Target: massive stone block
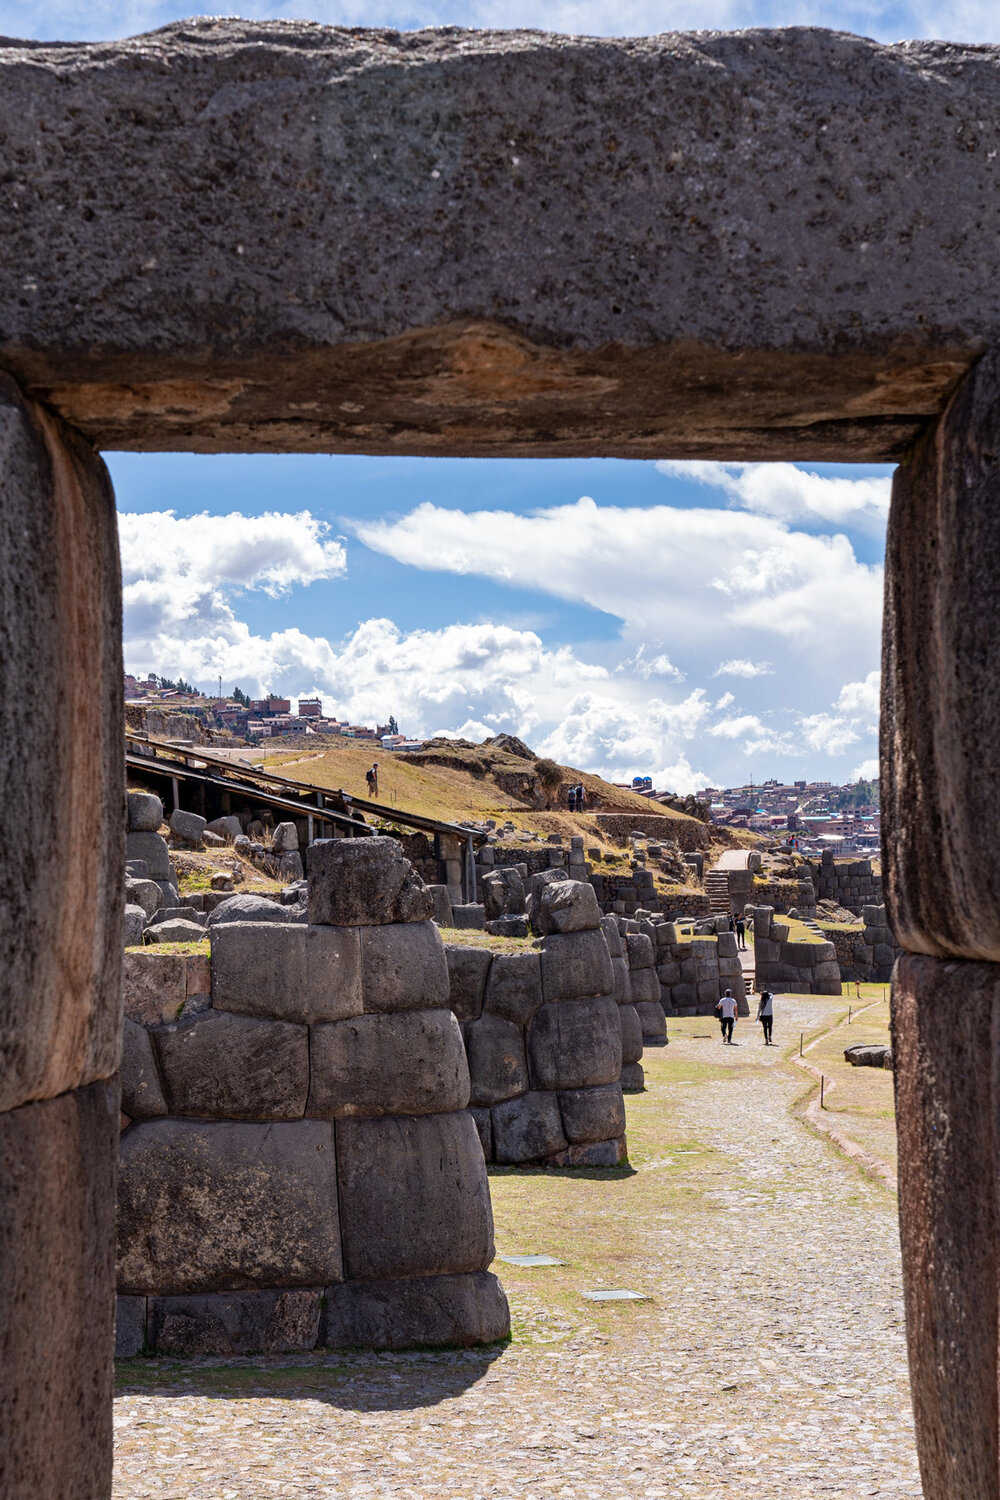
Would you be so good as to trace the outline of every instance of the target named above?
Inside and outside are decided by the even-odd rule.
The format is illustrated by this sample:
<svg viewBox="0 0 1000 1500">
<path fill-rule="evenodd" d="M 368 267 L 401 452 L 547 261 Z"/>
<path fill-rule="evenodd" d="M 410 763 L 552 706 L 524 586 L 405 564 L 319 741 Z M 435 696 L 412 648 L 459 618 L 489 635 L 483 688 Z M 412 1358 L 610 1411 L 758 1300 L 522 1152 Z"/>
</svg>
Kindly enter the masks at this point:
<svg viewBox="0 0 1000 1500">
<path fill-rule="evenodd" d="M 622 1040 L 617 1005 L 608 997 L 543 1004 L 528 1028 L 528 1057 L 532 1086 L 537 1089 L 572 1089 L 616 1082 L 620 1075 L 622 1060 Z"/>
<path fill-rule="evenodd" d="M 490 1106 L 528 1090 L 529 1084 L 524 1041 L 524 1030 L 520 1025 L 488 1013 L 465 1025 L 465 1040 L 468 1058 L 472 1105 L 479 1107 Z"/>
<path fill-rule="evenodd" d="M 489 968 L 482 1008 L 488 1012 L 520 1025 L 526 1024 L 542 1003 L 540 954 L 536 952 L 494 954 Z"/>
<path fill-rule="evenodd" d="M 362 1013 L 360 938 L 358 929 L 304 924 L 232 923 L 212 929 L 212 998 L 217 1009 L 304 1023 L 334 1021 Z"/>
<path fill-rule="evenodd" d="M 5 1415 L 0 1446 L 0 1493 L 8 1500 L 69 1496 L 83 1500 L 106 1500 L 111 1485 L 114 1285 L 113 1244 L 118 1103 L 116 1087 L 97 1082 L 53 1100 L 36 1102 L 0 1115 L 0 1407 Z"/>
<path fill-rule="evenodd" d="M 136 44 L 21 44 L 3 49 L 0 123 L 7 160 L 21 164 L 0 195 L 6 233 L 0 357 L 20 380 L 104 447 L 676 456 L 896 459 L 980 349 L 1000 334 L 1000 294 L 993 274 L 999 215 L 988 145 L 1000 111 L 996 49 L 916 42 L 893 46 L 823 30 L 586 39 L 529 33 L 349 32 L 300 24 L 199 20 L 181 22 Z M 108 112 L 136 122 L 107 154 Z"/>
<path fill-rule="evenodd" d="M 1000 737 L 1000 702 L 996 674 L 1000 585 L 1000 496 L 996 460 L 1000 435 L 1000 350 L 986 355 L 954 397 L 940 423 L 921 440 L 895 474 L 887 549 L 882 688 L 882 798 L 887 908 L 894 937 L 906 950 L 945 957 L 1000 961 L 1000 866 L 995 853 L 1000 832 L 993 748 Z"/>
<path fill-rule="evenodd" d="M 570 1144 L 580 1144 L 621 1138 L 625 1130 L 625 1108 L 620 1084 L 615 1083 L 595 1088 L 585 1088 L 560 1092 L 558 1098 L 565 1133 Z"/>
<path fill-rule="evenodd" d="M 445 948 L 449 985 L 449 1003 L 460 1021 L 471 1021 L 480 1016 L 483 1008 L 485 990 L 493 959 L 491 952 L 487 949 L 459 944 L 448 944 Z"/>
<path fill-rule="evenodd" d="M 311 1078 L 308 1114 L 320 1117 L 411 1115 L 459 1110 L 468 1106 L 470 1093 L 469 1072 L 461 1030 L 451 1010 L 441 1009 L 388 1015 L 368 1015 L 312 1028 L 310 1052 Z"/>
<path fill-rule="evenodd" d="M 123 717 L 119 570 L 114 500 L 104 464 L 82 439 L 51 416 L 23 401 L 11 382 L 0 374 L 0 778 L 5 826 L 16 839 L 0 865 L 0 1111 L 57 1095 L 109 1076 L 116 1071 L 120 1034 L 125 796 L 121 739 Z"/>
<path fill-rule="evenodd" d="M 605 938 L 599 928 L 595 930 L 552 935 L 546 938 L 541 954 L 542 993 L 546 1001 L 561 1001 L 586 996 L 608 995 L 614 987 L 614 976 Z"/>
<path fill-rule="evenodd" d="M 310 1062 L 308 1028 L 287 1022 L 254 1018 L 211 1010 L 155 1031 L 154 1040 L 171 1112 L 178 1115 L 222 1119 L 270 1121 L 302 1119 L 309 1094 Z"/>
<path fill-rule="evenodd" d="M 149 1298 L 146 1329 L 149 1348 L 154 1353 L 187 1357 L 208 1354 L 273 1354 L 314 1349 L 318 1340 L 321 1309 L 320 1289 L 296 1289 Z"/>
<path fill-rule="evenodd" d="M 312 1120 L 273 1124 L 171 1120 L 137 1123 L 122 1139 L 118 1205 L 118 1286 L 122 1293 L 172 1295 L 203 1292 L 321 1286 L 342 1278 L 334 1125 Z"/>
<path fill-rule="evenodd" d="M 398 841 L 388 837 L 367 837 L 354 839 L 319 840 L 311 846 L 309 853 L 309 922 L 339 926 L 362 926 L 429 921 L 433 915 L 433 898 L 403 855 Z"/>
<path fill-rule="evenodd" d="M 168 1112 L 149 1032 L 142 1026 L 125 1016 L 120 1074 L 121 1096 L 121 1107 L 131 1118 L 152 1118 L 165 1116 Z"/>
<path fill-rule="evenodd" d="M 449 1005 L 448 965 L 439 929 L 431 920 L 423 922 L 411 921 L 361 929 L 362 1001 L 365 1012 L 391 1012 L 407 1009 L 428 1009 Z"/>
<path fill-rule="evenodd" d="M 997 1207 L 1000 1081 L 1000 965 L 906 956 L 899 961 L 893 983 L 893 1053 L 899 1139 L 899 1205 L 911 1386 L 923 1491 L 926 1500 L 952 1500 L 963 1495 L 995 1500 L 1000 1493 L 1000 1453 L 998 1449 L 998 1271 L 1000 1256 Z"/>
<path fill-rule="evenodd" d="M 467 1111 L 452 1114 L 339 1121 L 336 1127 L 340 1198 L 343 1220 L 345 1270 L 349 1279 L 368 1280 L 485 1270 L 493 1257 L 493 1222 L 483 1152 L 474 1122 Z"/>
<path fill-rule="evenodd" d="M 512 1163 L 536 1161 L 553 1155 L 565 1149 L 567 1145 L 556 1093 L 548 1090 L 536 1090 L 501 1103 L 491 1110 L 494 1155 L 498 1163 Z"/>
<path fill-rule="evenodd" d="M 459 1275 L 416 1277 L 405 1280 L 350 1282 L 327 1290 L 319 1339 L 320 1346 L 338 1348 L 396 1349 L 480 1344 L 505 1340 L 510 1333 L 510 1317 L 505 1294 L 496 1277 L 486 1272 Z"/>
</svg>

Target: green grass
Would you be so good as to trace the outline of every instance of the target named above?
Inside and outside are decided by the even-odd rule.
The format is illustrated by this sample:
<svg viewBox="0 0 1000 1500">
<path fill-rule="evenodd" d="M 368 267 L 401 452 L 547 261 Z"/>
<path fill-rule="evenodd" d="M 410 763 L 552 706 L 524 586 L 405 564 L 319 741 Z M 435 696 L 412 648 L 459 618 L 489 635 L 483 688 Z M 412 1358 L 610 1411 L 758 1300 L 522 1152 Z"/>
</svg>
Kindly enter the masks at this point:
<svg viewBox="0 0 1000 1500">
<path fill-rule="evenodd" d="M 490 949 L 493 952 L 522 952 L 540 948 L 541 939 L 530 936 L 520 938 L 501 935 L 494 935 L 480 929 L 461 929 L 443 927 L 439 929 L 443 940 L 446 944 Z"/>
</svg>

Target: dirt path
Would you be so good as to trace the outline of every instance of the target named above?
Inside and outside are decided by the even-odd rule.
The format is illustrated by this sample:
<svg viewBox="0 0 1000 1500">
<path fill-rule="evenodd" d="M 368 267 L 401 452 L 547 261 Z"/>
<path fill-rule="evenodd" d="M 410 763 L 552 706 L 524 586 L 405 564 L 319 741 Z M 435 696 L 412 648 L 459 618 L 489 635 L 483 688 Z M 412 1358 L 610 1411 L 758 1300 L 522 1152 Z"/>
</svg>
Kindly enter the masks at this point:
<svg viewBox="0 0 1000 1500">
<path fill-rule="evenodd" d="M 724 1048 L 711 1021 L 675 1023 L 671 1047 L 647 1056 L 650 1090 L 629 1102 L 629 1139 L 636 1173 L 589 1178 L 579 1174 L 498 1173 L 493 1184 L 500 1252 L 552 1250 L 567 1266 L 542 1272 L 499 1266 L 515 1315 L 515 1340 L 506 1352 L 252 1361 L 132 1362 L 122 1368 L 115 1495 L 254 1500 L 261 1496 L 481 1500 L 684 1500 L 919 1497 L 908 1395 L 894 1197 L 810 1131 L 792 1110 L 808 1083 L 779 1048 L 764 1049 L 754 1023 L 739 1023 L 736 1048 Z M 830 1024 L 837 1002 L 790 997 L 779 1005 L 776 1027 L 781 1040 Z M 580 1293 L 601 1284 L 649 1292 L 651 1302 L 615 1305 L 587 1303 Z"/>
</svg>

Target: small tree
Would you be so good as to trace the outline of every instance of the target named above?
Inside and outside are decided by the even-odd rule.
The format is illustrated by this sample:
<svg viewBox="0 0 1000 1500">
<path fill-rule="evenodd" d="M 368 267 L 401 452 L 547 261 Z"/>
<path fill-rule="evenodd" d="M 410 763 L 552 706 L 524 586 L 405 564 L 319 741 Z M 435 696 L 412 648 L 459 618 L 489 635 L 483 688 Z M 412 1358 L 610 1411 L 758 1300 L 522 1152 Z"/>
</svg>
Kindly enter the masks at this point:
<svg viewBox="0 0 1000 1500">
<path fill-rule="evenodd" d="M 399 733 L 398 724 L 394 715 L 390 715 L 388 719 L 388 732 L 394 735 Z"/>
</svg>

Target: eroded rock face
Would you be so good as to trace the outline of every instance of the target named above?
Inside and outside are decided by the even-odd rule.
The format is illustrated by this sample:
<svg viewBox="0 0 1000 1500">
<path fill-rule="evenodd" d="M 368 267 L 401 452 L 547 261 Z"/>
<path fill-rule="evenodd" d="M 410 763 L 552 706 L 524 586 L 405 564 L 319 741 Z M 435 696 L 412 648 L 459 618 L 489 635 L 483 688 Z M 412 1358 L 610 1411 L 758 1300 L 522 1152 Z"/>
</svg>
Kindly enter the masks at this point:
<svg viewBox="0 0 1000 1500">
<path fill-rule="evenodd" d="M 366 926 L 430 921 L 433 916 L 433 897 L 404 856 L 397 840 L 386 836 L 353 839 L 319 840 L 310 847 L 309 921 L 320 924 Z"/>
<path fill-rule="evenodd" d="M 298 24 L 194 19 L 131 42 L 87 45 L 16 44 L 3 49 L 0 123 L 8 159 L 26 164 L 0 191 L 6 230 L 0 357 L 18 378 L 104 447 L 442 452 L 890 459 L 899 455 L 980 349 L 1000 334 L 1000 289 L 993 274 L 999 215 L 987 146 L 1000 113 L 997 49 L 910 42 L 893 47 L 821 29 L 617 40 L 491 32 L 355 32 Z M 107 154 L 108 110 L 142 115 Z M 38 148 L 37 120 L 45 119 L 47 150 Z"/>
</svg>

